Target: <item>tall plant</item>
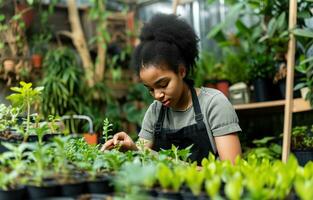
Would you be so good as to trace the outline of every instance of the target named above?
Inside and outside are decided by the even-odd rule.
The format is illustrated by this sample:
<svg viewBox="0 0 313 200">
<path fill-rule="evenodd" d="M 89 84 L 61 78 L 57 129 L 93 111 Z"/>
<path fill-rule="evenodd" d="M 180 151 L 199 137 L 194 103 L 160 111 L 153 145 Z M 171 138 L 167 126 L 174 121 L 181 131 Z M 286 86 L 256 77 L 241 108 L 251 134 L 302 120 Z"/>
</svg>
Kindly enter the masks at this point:
<svg viewBox="0 0 313 200">
<path fill-rule="evenodd" d="M 25 111 L 26 111 L 26 132 L 22 131 L 24 134 L 24 141 L 25 143 L 29 135 L 30 123 L 30 118 L 31 106 L 37 101 L 41 98 L 41 91 L 42 91 L 44 87 L 37 87 L 33 89 L 32 87 L 32 83 L 26 83 L 22 81 L 20 83 L 21 87 L 11 87 L 11 90 L 15 92 L 7 97 L 12 103 L 14 107 L 15 106 L 18 107 Z"/>
<path fill-rule="evenodd" d="M 42 112 L 45 116 L 52 115 L 57 116 L 61 116 L 69 113 L 73 114 L 79 114 L 83 112 L 83 107 L 84 97 L 83 92 L 84 85 L 83 74 L 82 70 L 78 64 L 76 55 L 73 51 L 66 47 L 59 47 L 49 51 L 46 56 L 43 63 L 44 69 L 44 78 L 42 84 L 46 88 L 43 92 Z"/>
</svg>

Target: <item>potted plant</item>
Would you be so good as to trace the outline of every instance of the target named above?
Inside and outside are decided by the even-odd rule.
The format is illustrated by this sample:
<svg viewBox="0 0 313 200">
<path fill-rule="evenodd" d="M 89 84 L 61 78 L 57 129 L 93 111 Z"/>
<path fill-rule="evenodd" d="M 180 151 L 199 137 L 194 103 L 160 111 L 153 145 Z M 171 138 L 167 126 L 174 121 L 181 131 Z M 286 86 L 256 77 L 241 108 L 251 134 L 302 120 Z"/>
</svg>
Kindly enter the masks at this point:
<svg viewBox="0 0 313 200">
<path fill-rule="evenodd" d="M 42 92 L 42 97 L 50 97 L 48 98 L 43 98 L 42 102 L 41 107 L 42 114 L 46 117 L 49 115 L 58 116 L 62 116 L 68 114 L 76 114 L 83 113 L 84 107 L 84 98 L 83 89 L 84 81 L 81 67 L 78 64 L 77 58 L 74 52 L 70 49 L 66 47 L 58 47 L 54 49 L 49 51 L 45 57 L 43 64 L 44 69 L 43 74 L 44 74 L 42 84 L 46 89 Z"/>
<path fill-rule="evenodd" d="M 292 129 L 291 142 L 291 149 L 297 158 L 300 165 L 304 166 L 308 161 L 313 160 L 313 126 L 297 126 Z"/>
<path fill-rule="evenodd" d="M 48 47 L 47 46 L 51 38 L 51 35 L 49 34 L 43 34 L 45 33 L 39 34 L 39 33 L 33 35 L 30 43 L 32 52 L 31 60 L 32 62 L 32 66 L 37 69 L 42 67 L 43 58 L 48 49 L 47 49 Z"/>
<path fill-rule="evenodd" d="M 295 86 L 294 90 L 306 90 L 306 92 L 303 92 L 303 98 L 308 101 L 309 101 L 311 106 L 313 106 L 313 75 L 312 71 L 313 67 L 313 58 L 311 54 L 309 52 L 313 42 L 312 38 L 313 36 L 313 31 L 311 28 L 307 27 L 302 27 L 304 28 L 298 28 L 294 30 L 293 31 L 299 41 L 299 45 L 302 47 L 303 51 L 299 58 L 299 63 L 296 67 L 296 70 L 303 76 L 300 79 L 299 83 Z"/>
<path fill-rule="evenodd" d="M 29 154 L 28 160 L 31 161 L 29 167 L 30 170 L 28 176 L 28 182 L 27 180 L 29 199 L 39 199 L 56 196 L 60 196 L 61 194 L 60 190 L 60 186 L 57 181 L 57 179 L 53 178 L 53 159 L 57 157 L 52 150 L 52 145 L 46 145 L 38 143 L 34 143 L 32 150 Z"/>
<path fill-rule="evenodd" d="M 0 173 L 0 199 L 6 200 L 13 199 L 23 199 L 27 197 L 26 188 L 24 185 L 25 183 L 25 179 L 24 175 L 27 168 L 27 162 L 25 159 L 26 154 L 26 150 L 29 149 L 29 145 L 25 143 L 16 145 L 11 143 L 3 143 L 3 145 L 9 150 L 1 154 Z"/>
<path fill-rule="evenodd" d="M 167 165 L 163 163 L 159 163 L 156 172 L 157 179 L 160 186 L 159 190 L 156 190 L 158 194 L 158 197 L 162 198 L 173 199 L 181 199 L 181 195 L 179 191 L 180 188 L 184 180 L 180 170 L 177 168 L 175 172 Z M 179 175 L 181 176 L 176 176 L 177 173 L 181 174 Z"/>
<path fill-rule="evenodd" d="M 233 3 L 231 8 L 223 22 L 219 24 L 211 30 L 208 36 L 217 40 L 222 48 L 231 47 L 231 51 L 235 53 L 240 60 L 242 65 L 245 65 L 251 82 L 254 86 L 255 98 L 256 101 L 263 101 L 272 100 L 273 96 L 269 89 L 272 83 L 272 80 L 275 73 L 275 55 L 279 52 L 286 52 L 287 48 L 286 44 L 288 40 L 288 35 L 286 28 L 284 9 L 285 9 L 284 4 L 282 4 L 277 1 L 276 3 L 260 2 L 255 3 L 254 1 L 246 0 L 247 1 Z M 235 24 L 236 32 L 229 34 L 224 33 L 223 30 L 229 26 L 232 22 Z M 256 19 L 251 23 L 245 23 L 244 17 Z M 260 9 L 253 9 L 256 7 Z M 274 8 L 273 5 L 277 5 Z"/>
<path fill-rule="evenodd" d="M 23 142 L 26 142 L 29 136 L 31 125 L 31 120 L 30 122 L 31 114 L 31 106 L 35 104 L 40 98 L 41 96 L 41 92 L 43 89 L 43 87 L 40 87 L 32 88 L 32 83 L 26 83 L 22 81 L 21 80 L 20 85 L 22 87 L 11 87 L 11 90 L 15 92 L 7 97 L 7 99 L 11 101 L 12 105 L 16 107 L 19 107 L 21 110 L 26 111 L 26 127 L 25 131 L 23 127 L 18 127 L 23 136 Z"/>
</svg>

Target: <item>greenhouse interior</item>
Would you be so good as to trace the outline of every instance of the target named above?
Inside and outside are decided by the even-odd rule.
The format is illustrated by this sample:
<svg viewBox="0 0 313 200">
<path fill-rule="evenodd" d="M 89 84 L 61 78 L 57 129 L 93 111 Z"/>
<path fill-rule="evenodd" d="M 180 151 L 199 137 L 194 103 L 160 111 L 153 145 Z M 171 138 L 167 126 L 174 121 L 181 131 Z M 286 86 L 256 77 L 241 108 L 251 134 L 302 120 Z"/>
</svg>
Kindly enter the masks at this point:
<svg viewBox="0 0 313 200">
<path fill-rule="evenodd" d="M 216 200 L 313 199 L 313 0 L 307 0 L 90 0 L 0 0 L 0 200 L 108 200 L 115 199 L 148 200 L 152 199 L 175 200 L 211 199 Z"/>
</svg>

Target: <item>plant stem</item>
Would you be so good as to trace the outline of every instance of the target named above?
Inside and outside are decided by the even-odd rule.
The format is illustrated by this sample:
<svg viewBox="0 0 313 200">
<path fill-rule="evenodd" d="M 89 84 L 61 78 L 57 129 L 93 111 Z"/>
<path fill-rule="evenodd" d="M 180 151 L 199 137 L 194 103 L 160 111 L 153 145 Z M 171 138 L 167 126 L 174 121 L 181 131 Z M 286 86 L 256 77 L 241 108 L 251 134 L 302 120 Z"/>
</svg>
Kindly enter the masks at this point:
<svg viewBox="0 0 313 200">
<path fill-rule="evenodd" d="M 28 138 L 29 132 L 30 117 L 30 103 L 28 100 L 27 105 L 27 121 L 26 128 L 26 132 L 24 136 L 24 141 L 22 142 L 26 142 Z"/>
</svg>

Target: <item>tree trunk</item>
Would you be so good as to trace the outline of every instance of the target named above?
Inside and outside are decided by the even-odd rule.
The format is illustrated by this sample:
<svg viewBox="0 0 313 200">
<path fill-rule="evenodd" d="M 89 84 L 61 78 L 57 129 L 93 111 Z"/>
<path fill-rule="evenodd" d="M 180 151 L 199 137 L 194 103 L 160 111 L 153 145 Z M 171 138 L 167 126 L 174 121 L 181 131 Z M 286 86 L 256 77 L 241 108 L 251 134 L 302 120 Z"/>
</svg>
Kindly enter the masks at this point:
<svg viewBox="0 0 313 200">
<path fill-rule="evenodd" d="M 79 17 L 79 15 L 75 0 L 68 0 L 67 2 L 68 8 L 68 12 L 69 20 L 71 27 L 71 31 L 72 39 L 73 43 L 81 57 L 87 80 L 88 85 L 91 87 L 94 85 L 94 76 L 93 65 L 89 50 L 87 44 L 82 28 L 81 23 Z"/>
<path fill-rule="evenodd" d="M 98 40 L 97 45 L 97 60 L 95 68 L 95 78 L 96 82 L 99 82 L 103 80 L 105 70 L 106 54 L 106 46 L 103 44 L 106 44 L 105 38 L 102 37 L 102 31 L 100 30 L 105 30 L 106 28 L 106 21 L 100 22 L 102 21 L 98 21 L 97 25 L 101 26 L 97 28 L 97 37 L 102 39 L 100 43 Z M 99 6 L 101 10 L 105 10 L 105 6 L 103 3 L 103 1 L 100 1 Z"/>
</svg>

